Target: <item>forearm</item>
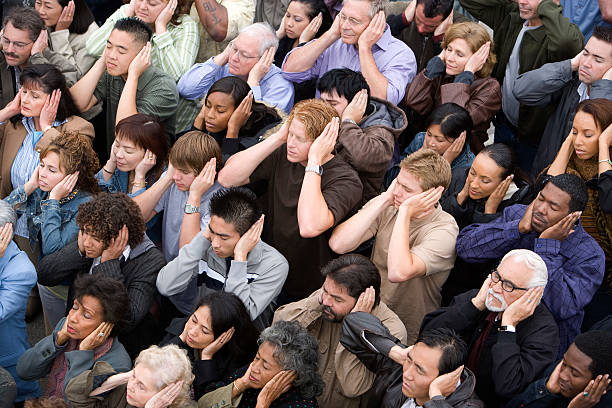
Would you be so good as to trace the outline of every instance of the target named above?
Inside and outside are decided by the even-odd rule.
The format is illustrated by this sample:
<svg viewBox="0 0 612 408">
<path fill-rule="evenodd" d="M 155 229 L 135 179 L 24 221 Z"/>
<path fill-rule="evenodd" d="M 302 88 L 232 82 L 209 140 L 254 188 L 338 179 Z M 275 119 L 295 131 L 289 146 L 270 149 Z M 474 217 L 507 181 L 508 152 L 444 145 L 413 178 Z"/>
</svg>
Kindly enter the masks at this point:
<svg viewBox="0 0 612 408">
<path fill-rule="evenodd" d="M 612 165 L 610 162 L 610 157 L 609 146 L 600 143 L 599 146 L 598 161 L 599 159 L 598 168 L 598 173 L 600 176 L 607 171 L 612 170 Z M 600 196 L 601 198 L 601 193 Z"/>
<path fill-rule="evenodd" d="M 286 142 L 275 133 L 263 141 L 247 149 L 233 155 L 226 163 L 224 167 L 219 173 L 218 178 L 218 182 L 225 187 L 239 186 L 247 183 L 250 176 L 260 163 L 273 152 Z"/>
<path fill-rule="evenodd" d="M 91 108 L 95 104 L 96 100 L 94 92 L 98 82 L 106 70 L 105 62 L 100 58 L 92 67 L 87 74 L 86 74 L 75 84 L 69 89 L 76 106 L 79 111 L 84 112 Z"/>
<path fill-rule="evenodd" d="M 181 248 L 190 242 L 201 231 L 200 226 L 200 211 L 193 213 L 189 214 L 185 213 L 183 215 L 183 219 L 181 224 L 179 242 L 179 248 Z M 189 195 L 187 202 L 186 203 L 199 208 L 201 199 Z"/>
<path fill-rule="evenodd" d="M 74 219 L 66 220 L 62 218 L 61 212 L 61 207 L 59 201 L 54 199 L 48 199 L 41 201 L 42 224 L 41 229 L 41 247 L 43 255 L 51 254 L 60 250 L 76 237 L 76 233 L 78 233 L 78 228 L 75 223 Z"/>
<path fill-rule="evenodd" d="M 314 238 L 333 226 L 334 222 L 334 217 L 328 207 L 321 190 L 321 176 L 311 171 L 305 173 L 300 193 L 297 212 L 298 224 L 301 236 L 305 238 Z"/>
<path fill-rule="evenodd" d="M 565 142 L 562 145 L 553 162 L 548 169 L 547 174 L 553 176 L 559 175 L 565 173 L 570 158 L 573 151 L 573 144 Z"/>
<path fill-rule="evenodd" d="M 380 195 L 371 201 L 368 206 L 364 207 L 356 214 L 335 228 L 330 238 L 329 245 L 334 252 L 341 254 L 347 253 L 355 249 L 364 241 L 362 237 L 366 234 L 370 227 L 376 220 L 381 213 L 390 205 L 384 196 Z"/>
<path fill-rule="evenodd" d="M 406 212 L 401 210 L 398 215 L 395 222 L 391 238 L 389 242 L 387 263 L 388 267 L 388 279 L 392 282 L 402 282 L 424 274 L 425 271 L 420 270 L 417 258 L 411 251 L 410 246 L 410 216 Z"/>
<path fill-rule="evenodd" d="M 175 82 L 179 80 L 181 76 L 193 66 L 196 58 L 199 46 L 199 36 L 197 24 L 191 20 L 187 20 L 182 22 L 175 31 L 171 33 L 167 31 L 153 36 L 151 41 L 154 46 L 159 49 L 159 58 L 158 62 L 163 70 L 173 78 Z"/>
<path fill-rule="evenodd" d="M 518 229 L 519 219 L 508 221 L 503 220 L 504 214 L 494 221 L 486 224 L 474 224 L 464 228 L 460 233 L 457 239 L 456 245 L 457 255 L 466 261 L 471 262 L 481 262 L 487 260 L 499 258 L 515 247 L 515 243 L 520 240 L 521 235 Z"/>
<path fill-rule="evenodd" d="M 323 52 L 336 41 L 336 38 L 326 33 L 319 38 L 305 45 L 294 50 L 287 58 L 287 59 L 283 65 L 282 70 L 288 72 L 302 72 L 312 68 L 316 61 Z"/>
<path fill-rule="evenodd" d="M 201 23 L 213 40 L 220 42 L 226 39 L 228 26 L 228 13 L 226 8 L 218 3 L 214 0 L 196 0 L 195 5 Z"/>
<path fill-rule="evenodd" d="M 129 74 L 121 94 L 118 104 L 115 124 L 119 123 L 123 119 L 130 116 L 137 114 L 138 112 L 136 104 L 136 96 L 138 84 L 138 76 Z"/>
<path fill-rule="evenodd" d="M 157 276 L 156 285 L 159 292 L 165 296 L 172 296 L 185 290 L 191 281 L 199 272 L 198 267 L 200 260 L 208 260 L 205 256 L 207 250 L 210 246 L 210 242 L 199 233 L 192 241 L 179 250 L 179 255 L 160 270 Z"/>
<path fill-rule="evenodd" d="M 361 71 L 370 88 L 370 95 L 376 97 L 386 100 L 387 98 L 388 81 L 377 68 L 371 49 L 364 49 L 360 46 L 359 51 L 359 56 Z"/>
<path fill-rule="evenodd" d="M 157 182 L 143 193 L 133 198 L 133 199 L 139 207 L 142 213 L 145 222 L 148 222 L 155 214 L 154 208 L 159 201 L 166 190 L 173 184 L 173 179 L 166 174 L 160 178 Z"/>
</svg>

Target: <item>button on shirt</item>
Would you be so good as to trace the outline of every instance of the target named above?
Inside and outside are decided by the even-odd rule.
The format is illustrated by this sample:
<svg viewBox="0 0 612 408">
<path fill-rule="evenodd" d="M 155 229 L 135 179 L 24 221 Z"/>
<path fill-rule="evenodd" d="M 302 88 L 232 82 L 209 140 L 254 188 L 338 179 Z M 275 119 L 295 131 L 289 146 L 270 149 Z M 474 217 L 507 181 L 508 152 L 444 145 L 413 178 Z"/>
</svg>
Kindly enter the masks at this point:
<svg viewBox="0 0 612 408">
<path fill-rule="evenodd" d="M 396 105 L 403 99 L 406 87 L 415 77 L 417 68 L 416 59 L 411 49 L 403 42 L 393 37 L 388 24 L 383 35 L 372 48 L 372 52 L 377 68 L 388 81 L 387 94 L 387 100 Z M 283 70 L 282 76 L 290 81 L 298 83 L 320 77 L 330 70 L 338 68 L 347 68 L 361 73 L 361 68 L 358 50 L 356 46 L 343 43 L 342 39 L 338 39 L 320 55 L 312 67 L 304 72 L 287 72 Z M 288 53 L 283 63 L 283 67 L 288 57 L 295 49 Z M 316 96 L 319 97 L 319 91 Z"/>
</svg>

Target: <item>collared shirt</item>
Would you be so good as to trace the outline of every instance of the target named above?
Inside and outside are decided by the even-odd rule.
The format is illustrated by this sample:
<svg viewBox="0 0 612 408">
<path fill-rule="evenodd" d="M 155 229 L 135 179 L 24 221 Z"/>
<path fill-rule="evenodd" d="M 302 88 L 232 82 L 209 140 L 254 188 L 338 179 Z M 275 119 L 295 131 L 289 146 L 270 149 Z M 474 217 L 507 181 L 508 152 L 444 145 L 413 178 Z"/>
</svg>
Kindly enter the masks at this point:
<svg viewBox="0 0 612 408">
<path fill-rule="evenodd" d="M 377 68 L 388 81 L 387 94 L 386 100 L 396 105 L 403 99 L 407 85 L 415 77 L 417 67 L 415 55 L 406 44 L 392 36 L 388 24 L 383 35 L 372 48 L 372 52 Z M 319 78 L 330 70 L 338 68 L 347 68 L 361 73 L 361 68 L 358 49 L 353 45 L 346 44 L 339 38 L 319 56 L 312 67 L 302 72 L 287 72 L 283 69 L 282 75 L 288 80 L 299 83 L 314 78 Z M 295 49 L 288 53 L 283 64 L 283 68 L 288 57 Z M 317 98 L 320 95 L 317 90 Z"/>
<path fill-rule="evenodd" d="M 589 90 L 589 89 L 588 85 L 582 82 L 581 82 L 577 89 L 577 91 L 579 95 L 579 102 L 581 102 L 585 100 L 590 99 Z"/>
<path fill-rule="evenodd" d="M 560 3 L 563 9 L 563 15 L 569 19 L 573 23 L 577 25 L 585 38 L 585 45 L 591 36 L 594 28 L 601 25 L 608 27 L 612 27 L 612 25 L 604 22 L 599 6 L 598 0 L 560 0 Z"/>
<path fill-rule="evenodd" d="M 516 40 L 506 67 L 504 79 L 502 86 L 502 109 L 505 116 L 511 124 L 517 127 L 519 117 L 520 103 L 516 98 L 513 93 L 514 84 L 520 72 L 520 56 L 519 56 L 521 44 L 526 31 L 539 28 L 539 26 L 527 26 L 528 21 L 526 21 L 518 35 Z"/>
<path fill-rule="evenodd" d="M 127 245 L 124 250 L 121 257 L 124 261 L 125 260 L 129 259 L 129 256 L 131 252 L 131 248 L 130 245 Z M 101 264 L 101 255 L 93 260 L 92 264 L 89 270 L 89 274 L 92 274 L 93 268 Z"/>
<path fill-rule="evenodd" d="M 212 57 L 204 63 L 197 64 L 193 67 L 181 77 L 177 85 L 181 97 L 191 100 L 201 98 L 205 96 L 210 88 L 217 80 L 231 75 L 229 71 L 229 63 L 222 66 L 217 65 Z M 262 79 L 259 86 L 252 87 L 253 96 L 256 101 L 262 101 L 277 107 L 287 113 L 291 111 L 293 105 L 294 91 L 293 84 L 281 76 L 280 68 L 272 65 L 266 74 Z"/>
<path fill-rule="evenodd" d="M 506 208 L 501 216 L 487 224 L 473 224 L 463 229 L 458 236 L 456 245 L 457 255 L 468 262 L 480 262 L 500 259 L 512 249 L 529 249 L 541 256 L 547 266 L 549 277 L 542 299 L 555 318 L 559 327 L 560 351 L 564 352 L 580 332 L 585 307 L 591 300 L 602 281 L 604 275 L 605 257 L 603 251 L 596 242 L 580 225 L 563 241 L 539 238 L 537 231 L 524 234 L 519 232 L 518 225 L 526 210 L 527 205 L 517 204 Z"/>
</svg>

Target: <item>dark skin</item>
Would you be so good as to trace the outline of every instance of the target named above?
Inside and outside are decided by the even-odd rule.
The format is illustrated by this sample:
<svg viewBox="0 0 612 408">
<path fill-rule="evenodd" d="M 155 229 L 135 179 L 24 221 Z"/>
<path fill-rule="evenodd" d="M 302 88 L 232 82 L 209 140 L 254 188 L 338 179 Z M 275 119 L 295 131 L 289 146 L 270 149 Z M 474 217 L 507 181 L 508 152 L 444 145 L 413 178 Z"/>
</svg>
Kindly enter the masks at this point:
<svg viewBox="0 0 612 408">
<path fill-rule="evenodd" d="M 195 4 L 198 15 L 204 27 L 213 40 L 220 42 L 226 38 L 228 25 L 228 16 L 227 9 L 214 0 L 196 0 Z"/>
</svg>

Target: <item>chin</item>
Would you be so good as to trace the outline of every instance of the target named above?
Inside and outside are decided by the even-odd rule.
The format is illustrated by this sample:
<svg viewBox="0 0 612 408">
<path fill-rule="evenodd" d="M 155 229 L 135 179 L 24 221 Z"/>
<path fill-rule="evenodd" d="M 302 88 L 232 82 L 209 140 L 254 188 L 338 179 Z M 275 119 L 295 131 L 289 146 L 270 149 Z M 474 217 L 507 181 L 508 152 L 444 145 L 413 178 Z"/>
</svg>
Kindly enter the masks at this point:
<svg viewBox="0 0 612 408">
<path fill-rule="evenodd" d="M 357 44 L 358 40 L 358 37 L 354 35 L 348 36 L 341 35 L 342 42 L 349 45 L 353 45 Z"/>
</svg>

